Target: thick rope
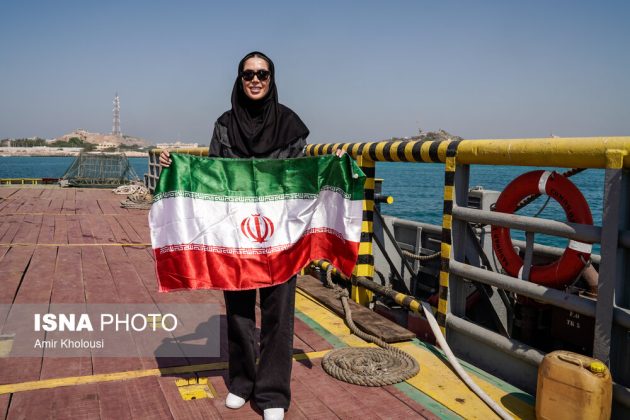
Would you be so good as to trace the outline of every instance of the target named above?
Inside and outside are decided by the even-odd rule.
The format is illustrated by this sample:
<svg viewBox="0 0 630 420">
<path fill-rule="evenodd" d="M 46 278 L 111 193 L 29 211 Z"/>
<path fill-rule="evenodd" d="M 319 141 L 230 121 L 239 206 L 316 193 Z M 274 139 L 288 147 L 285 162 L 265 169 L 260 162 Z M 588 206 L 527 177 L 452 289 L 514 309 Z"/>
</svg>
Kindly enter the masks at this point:
<svg viewBox="0 0 630 420">
<path fill-rule="evenodd" d="M 326 271 L 327 286 L 333 289 L 341 299 L 344 310 L 346 322 L 352 333 L 366 341 L 375 344 L 382 348 L 342 348 L 333 350 L 326 354 L 322 361 L 322 366 L 327 373 L 337 379 L 350 383 L 365 386 L 383 386 L 398 383 L 415 376 L 419 370 L 419 366 L 416 360 L 404 351 L 390 345 L 377 337 L 365 333 L 357 328 L 352 319 L 351 312 L 348 302 L 348 292 L 333 283 L 331 277 L 333 266 L 329 265 Z"/>
<path fill-rule="evenodd" d="M 150 209 L 153 200 L 152 196 L 147 188 L 141 185 L 123 185 L 112 191 L 117 194 L 129 194 L 126 200 L 121 201 L 121 207 L 133 209 Z"/>
<path fill-rule="evenodd" d="M 147 192 L 148 190 L 147 188 L 141 185 L 131 184 L 129 185 L 122 185 L 112 190 L 115 194 L 124 195 L 129 195 L 138 192 Z"/>
</svg>

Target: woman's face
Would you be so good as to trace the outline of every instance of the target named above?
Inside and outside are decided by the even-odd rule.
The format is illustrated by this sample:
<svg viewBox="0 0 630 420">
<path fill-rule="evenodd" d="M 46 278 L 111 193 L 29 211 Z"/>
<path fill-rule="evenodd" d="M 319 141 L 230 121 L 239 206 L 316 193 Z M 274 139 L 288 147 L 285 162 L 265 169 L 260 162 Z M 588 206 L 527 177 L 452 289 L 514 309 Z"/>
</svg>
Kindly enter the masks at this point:
<svg viewBox="0 0 630 420">
<path fill-rule="evenodd" d="M 255 75 L 252 80 L 248 81 L 241 77 L 244 92 L 251 100 L 259 100 L 265 97 L 269 90 L 270 77 L 263 81 L 259 79 L 257 75 Z M 263 70 L 269 71 L 269 65 L 264 59 L 257 57 L 251 57 L 245 61 L 243 68 L 243 72 L 248 70 L 256 72 Z"/>
</svg>

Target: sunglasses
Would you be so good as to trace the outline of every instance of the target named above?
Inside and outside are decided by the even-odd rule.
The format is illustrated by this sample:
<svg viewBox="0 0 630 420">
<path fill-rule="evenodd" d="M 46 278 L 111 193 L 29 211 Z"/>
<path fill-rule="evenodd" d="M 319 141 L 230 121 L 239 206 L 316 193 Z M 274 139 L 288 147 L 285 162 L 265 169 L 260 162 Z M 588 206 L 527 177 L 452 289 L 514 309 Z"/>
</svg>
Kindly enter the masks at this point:
<svg viewBox="0 0 630 420">
<path fill-rule="evenodd" d="M 255 76 L 257 76 L 259 81 L 266 81 L 270 76 L 270 71 L 266 70 L 260 70 L 256 71 L 250 70 L 245 70 L 241 72 L 240 76 L 246 81 L 251 81 L 253 80 Z"/>
</svg>

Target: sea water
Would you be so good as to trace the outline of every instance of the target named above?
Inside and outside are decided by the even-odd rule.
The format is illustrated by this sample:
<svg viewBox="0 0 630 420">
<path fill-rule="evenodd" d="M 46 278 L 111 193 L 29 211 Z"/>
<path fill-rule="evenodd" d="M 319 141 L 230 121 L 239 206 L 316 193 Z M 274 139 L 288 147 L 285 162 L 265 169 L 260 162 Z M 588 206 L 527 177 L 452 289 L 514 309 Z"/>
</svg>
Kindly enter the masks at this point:
<svg viewBox="0 0 630 420">
<path fill-rule="evenodd" d="M 383 178 L 382 193 L 393 197 L 395 201 L 390 205 L 382 204 L 381 209 L 384 214 L 406 219 L 441 225 L 444 187 L 444 164 L 431 163 L 378 162 L 376 168 L 376 178 Z M 0 157 L 0 178 L 26 178 L 61 177 L 74 160 L 74 157 Z M 470 187 L 480 186 L 487 190 L 502 191 L 508 183 L 521 174 L 532 170 L 546 169 L 564 172 L 566 168 L 543 168 L 504 166 L 473 165 L 470 174 Z M 604 169 L 589 169 L 569 178 L 580 190 L 588 202 L 593 216 L 594 224 L 601 225 L 604 175 Z M 538 212 L 540 217 L 561 221 L 567 220 L 561 206 L 552 199 L 545 206 L 546 196 L 539 198 L 517 213 L 534 217 Z M 566 247 L 567 239 L 538 234 L 535 241 L 546 245 Z M 141 180 L 148 169 L 148 158 L 128 158 Z M 523 232 L 513 231 L 513 238 L 524 239 Z M 599 253 L 599 245 L 595 245 L 593 251 Z"/>
<path fill-rule="evenodd" d="M 61 157 L 20 156 L 18 157 L 0 157 L 0 178 L 61 178 L 75 160 L 75 156 Z M 140 179 L 143 179 L 143 174 L 148 172 L 148 158 L 140 157 L 142 158 L 127 158 L 138 175 Z"/>
<path fill-rule="evenodd" d="M 444 186 L 444 164 L 427 163 L 380 162 L 376 165 L 376 177 L 383 179 L 382 194 L 392 196 L 395 202 L 391 205 L 381 204 L 381 213 L 401 218 L 441 225 L 442 217 Z M 510 166 L 471 165 L 469 187 L 481 187 L 486 190 L 502 191 L 513 179 L 522 174 L 533 170 L 554 170 L 560 173 L 567 172 L 568 168 Z M 595 225 L 601 225 L 603 199 L 604 169 L 588 169 L 569 178 L 580 190 L 589 204 Z M 561 206 L 553 199 L 547 201 L 548 195 L 540 197 L 518 212 L 519 215 L 533 216 L 560 221 L 566 221 L 566 215 Z M 539 234 L 535 234 L 536 243 L 552 246 L 567 247 L 568 239 Z M 512 230 L 513 238 L 524 240 L 524 233 Z M 599 253 L 599 245 L 595 244 L 593 248 L 594 253 Z"/>
</svg>

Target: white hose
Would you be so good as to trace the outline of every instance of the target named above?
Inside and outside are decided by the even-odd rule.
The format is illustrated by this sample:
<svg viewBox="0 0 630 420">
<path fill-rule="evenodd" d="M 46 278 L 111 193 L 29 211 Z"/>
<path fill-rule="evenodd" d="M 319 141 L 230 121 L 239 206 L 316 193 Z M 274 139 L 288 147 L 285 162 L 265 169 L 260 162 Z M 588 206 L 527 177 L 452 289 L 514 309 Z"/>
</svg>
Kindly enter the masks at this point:
<svg viewBox="0 0 630 420">
<path fill-rule="evenodd" d="M 424 313 L 427 320 L 439 346 L 442 350 L 453 368 L 465 384 L 496 413 L 500 417 L 505 420 L 513 420 L 513 417 L 509 415 L 506 411 L 488 396 L 469 376 L 462 367 L 457 359 L 452 352 L 441 332 L 436 320 L 432 313 L 431 307 L 425 302 L 421 302 Z"/>
</svg>

